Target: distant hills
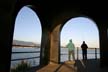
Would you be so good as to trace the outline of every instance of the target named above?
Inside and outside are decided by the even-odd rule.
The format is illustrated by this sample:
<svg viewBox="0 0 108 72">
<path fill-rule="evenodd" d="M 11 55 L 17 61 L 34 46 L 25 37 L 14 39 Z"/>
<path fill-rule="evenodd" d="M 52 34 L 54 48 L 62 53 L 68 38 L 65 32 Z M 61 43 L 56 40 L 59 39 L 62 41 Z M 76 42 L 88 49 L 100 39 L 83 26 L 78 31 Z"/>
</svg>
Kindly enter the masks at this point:
<svg viewBox="0 0 108 72">
<path fill-rule="evenodd" d="M 13 40 L 13 43 L 11 44 L 15 45 L 19 45 L 32 46 L 40 46 L 40 44 L 37 44 L 33 42 L 22 41 L 18 40 Z"/>
<path fill-rule="evenodd" d="M 16 45 L 29 46 L 35 46 L 40 47 L 40 44 L 37 44 L 33 42 L 30 42 L 18 40 L 13 40 L 13 43 L 11 44 Z M 62 46 L 60 47 L 64 48 L 66 47 Z"/>
</svg>

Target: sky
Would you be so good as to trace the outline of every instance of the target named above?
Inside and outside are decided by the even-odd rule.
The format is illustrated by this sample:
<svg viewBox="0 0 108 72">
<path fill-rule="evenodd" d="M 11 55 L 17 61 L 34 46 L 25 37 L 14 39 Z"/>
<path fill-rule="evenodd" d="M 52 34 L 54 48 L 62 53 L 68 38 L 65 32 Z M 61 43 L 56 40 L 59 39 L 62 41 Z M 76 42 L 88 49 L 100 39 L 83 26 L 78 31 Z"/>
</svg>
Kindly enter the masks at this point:
<svg viewBox="0 0 108 72">
<path fill-rule="evenodd" d="M 41 24 L 39 19 L 37 15 L 34 11 L 27 7 L 23 7 L 19 12 L 16 18 L 14 32 L 14 38 L 12 39 L 27 41 L 33 42 L 40 43 L 41 39 L 42 32 L 41 28 Z"/>
<path fill-rule="evenodd" d="M 73 18 L 67 21 L 64 26 L 61 32 L 61 36 L 60 34 L 61 40 L 60 38 L 61 42 L 60 40 L 61 43 L 59 43 L 63 46 L 64 46 L 68 43 L 69 39 L 73 39 L 72 40 L 76 47 L 79 47 L 82 43 L 82 41 L 85 41 L 88 45 L 90 47 L 94 47 L 98 48 L 99 46 L 99 35 L 97 27 L 95 23 L 96 22 L 94 22 L 90 19 L 82 17 L 75 17 L 77 18 Z M 38 43 L 38 44 L 41 43 L 41 37 L 42 33 L 41 28 L 41 23 L 36 13 L 31 9 L 25 6 L 25 7 L 22 8 L 19 12 L 16 18 L 14 31 L 14 35 L 13 39 L 26 41 Z"/>
<path fill-rule="evenodd" d="M 85 41 L 89 47 L 96 47 L 97 48 L 98 47 L 99 49 L 99 34 L 98 29 L 95 23 L 95 21 L 94 23 L 91 19 L 82 17 L 75 17 L 77 18 L 73 18 L 66 22 L 61 32 L 61 45 L 62 43 L 65 47 L 66 43 L 70 42 L 69 41 L 69 39 L 73 39 L 72 40 L 76 47 L 80 47 L 83 41 Z"/>
</svg>

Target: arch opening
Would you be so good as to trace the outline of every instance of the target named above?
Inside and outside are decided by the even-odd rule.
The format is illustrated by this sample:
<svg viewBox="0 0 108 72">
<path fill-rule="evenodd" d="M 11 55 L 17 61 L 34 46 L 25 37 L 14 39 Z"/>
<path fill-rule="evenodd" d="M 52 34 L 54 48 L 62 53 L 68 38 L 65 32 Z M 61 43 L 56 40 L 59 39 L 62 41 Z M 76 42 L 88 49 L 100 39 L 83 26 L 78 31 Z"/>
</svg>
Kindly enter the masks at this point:
<svg viewBox="0 0 108 72">
<path fill-rule="evenodd" d="M 97 48 L 97 52 L 99 53 L 100 52 L 99 49 L 99 34 L 98 29 L 94 21 L 89 18 L 85 17 L 76 17 L 74 18 L 73 18 L 67 21 L 64 25 L 61 31 L 60 44 L 61 47 L 65 47 L 63 48 L 61 48 L 60 54 L 61 54 L 60 58 L 60 62 L 63 62 L 68 60 L 68 49 L 66 47 L 67 44 L 70 39 L 72 39 L 73 42 L 75 46 L 75 59 L 82 59 L 82 54 L 81 45 L 84 40 L 87 44 L 89 48 L 87 49 L 88 55 L 87 53 L 88 59 L 93 59 L 95 58 L 95 54 L 91 55 L 93 54 L 89 54 L 89 53 L 93 53 L 95 52 L 95 48 Z M 97 58 L 100 58 L 100 54 L 97 54 Z M 77 49 L 78 47 L 78 51 L 77 53 Z M 92 49 L 93 47 L 94 49 L 94 50 Z"/>
<path fill-rule="evenodd" d="M 30 7 L 29 6 L 25 6 L 21 8 L 17 15 L 15 20 L 15 24 L 13 38 L 12 48 L 11 61 L 11 69 L 15 68 L 15 67 L 23 61 L 28 63 L 31 67 L 34 66 L 35 66 L 39 65 L 40 61 L 40 53 L 41 37 L 42 31 L 41 27 L 41 23 L 38 16 L 35 11 L 34 12 L 31 8 L 29 8 L 33 6 L 30 5 Z"/>
</svg>

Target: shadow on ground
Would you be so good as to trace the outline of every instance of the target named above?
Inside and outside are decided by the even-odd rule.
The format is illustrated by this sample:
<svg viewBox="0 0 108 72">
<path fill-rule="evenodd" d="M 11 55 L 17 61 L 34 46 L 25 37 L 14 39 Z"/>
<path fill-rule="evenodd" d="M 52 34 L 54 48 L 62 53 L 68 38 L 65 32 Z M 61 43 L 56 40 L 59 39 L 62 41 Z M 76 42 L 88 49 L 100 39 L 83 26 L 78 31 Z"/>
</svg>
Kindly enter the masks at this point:
<svg viewBox="0 0 108 72">
<path fill-rule="evenodd" d="M 94 60 L 96 59 L 90 59 L 88 60 L 76 60 L 75 62 L 71 61 L 71 62 L 66 61 L 66 62 L 59 64 L 49 64 L 44 67 L 41 67 L 35 68 L 31 71 L 28 72 L 108 72 L 108 68 L 100 68 L 100 67 L 99 63 L 100 65 L 99 61 L 100 63 L 99 59 Z"/>
</svg>

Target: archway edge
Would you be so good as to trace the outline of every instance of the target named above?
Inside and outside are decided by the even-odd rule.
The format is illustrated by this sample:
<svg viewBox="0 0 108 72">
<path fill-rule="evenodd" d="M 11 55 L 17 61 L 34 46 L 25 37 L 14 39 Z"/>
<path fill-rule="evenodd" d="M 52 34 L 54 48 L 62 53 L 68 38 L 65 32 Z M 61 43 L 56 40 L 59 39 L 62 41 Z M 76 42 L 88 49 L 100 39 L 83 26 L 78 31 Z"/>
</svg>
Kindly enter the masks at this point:
<svg viewBox="0 0 108 72">
<path fill-rule="evenodd" d="M 61 31 L 63 27 L 68 20 L 75 18 L 81 17 L 86 18 L 92 21 L 96 24 L 98 31 L 99 29 L 99 23 L 98 25 L 99 21 L 98 23 L 96 19 L 95 21 L 95 18 L 89 15 L 83 14 L 84 13 L 72 12 L 64 12 L 58 15 L 53 19 L 52 23 L 55 23 L 52 25 L 56 25 L 52 27 L 52 29 L 57 27 L 55 26 L 61 25 L 60 28 Z"/>
</svg>

